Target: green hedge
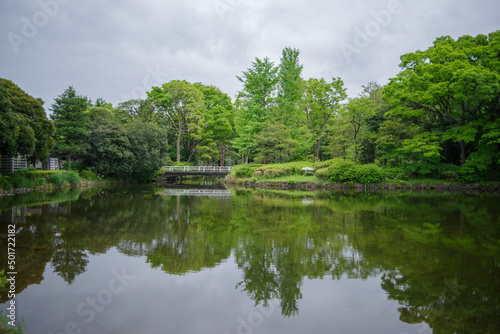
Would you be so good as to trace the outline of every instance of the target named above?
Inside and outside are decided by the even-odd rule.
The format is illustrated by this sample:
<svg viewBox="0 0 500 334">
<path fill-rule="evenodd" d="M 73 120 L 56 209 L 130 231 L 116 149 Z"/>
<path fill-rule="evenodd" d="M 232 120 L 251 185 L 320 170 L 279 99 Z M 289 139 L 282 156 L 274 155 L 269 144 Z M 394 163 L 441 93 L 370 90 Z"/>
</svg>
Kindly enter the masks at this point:
<svg viewBox="0 0 500 334">
<path fill-rule="evenodd" d="M 246 165 L 236 165 L 232 167 L 231 171 L 231 175 L 241 177 L 252 177 L 254 172 L 255 171 L 257 167 L 261 167 L 263 165 L 244 164 Z"/>
<path fill-rule="evenodd" d="M 357 165 L 353 162 L 349 160 L 337 160 L 325 171 L 323 170 L 315 175 L 321 178 L 326 178 L 334 182 L 341 182 L 360 183 L 364 184 L 384 182 L 386 179 L 384 172 L 380 167 L 374 164 L 361 165 Z"/>
</svg>

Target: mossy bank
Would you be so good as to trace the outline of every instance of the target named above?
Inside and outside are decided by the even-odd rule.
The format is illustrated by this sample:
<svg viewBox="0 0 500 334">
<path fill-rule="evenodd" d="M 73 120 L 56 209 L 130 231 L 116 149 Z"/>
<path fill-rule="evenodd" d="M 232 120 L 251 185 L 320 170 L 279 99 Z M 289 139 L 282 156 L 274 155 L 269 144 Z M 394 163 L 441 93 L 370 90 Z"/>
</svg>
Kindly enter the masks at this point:
<svg viewBox="0 0 500 334">
<path fill-rule="evenodd" d="M 106 179 L 90 171 L 83 171 L 79 173 L 75 171 L 56 170 L 54 171 L 43 171 L 28 169 L 24 169 L 11 173 L 3 173 L 0 177 L 0 197 L 4 196 L 8 196 L 28 193 L 34 191 L 42 191 L 75 187 L 89 187 L 114 183 L 123 181 Z"/>
</svg>

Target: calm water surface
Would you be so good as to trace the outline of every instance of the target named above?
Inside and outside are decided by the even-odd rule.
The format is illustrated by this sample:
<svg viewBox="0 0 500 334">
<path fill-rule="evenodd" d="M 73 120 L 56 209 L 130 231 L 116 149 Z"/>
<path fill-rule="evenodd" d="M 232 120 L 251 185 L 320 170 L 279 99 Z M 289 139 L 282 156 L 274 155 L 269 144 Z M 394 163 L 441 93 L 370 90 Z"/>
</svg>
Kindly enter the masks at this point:
<svg viewBox="0 0 500 334">
<path fill-rule="evenodd" d="M 500 200 L 495 195 L 472 195 L 266 192 L 243 190 L 227 191 L 216 186 L 177 186 L 167 189 L 150 186 L 122 186 L 27 195 L 0 199 L 1 221 L 1 269 L 7 269 L 7 224 L 16 224 L 16 316 L 25 321 L 26 333 L 131 333 L 381 333 L 411 334 L 436 333 L 500 333 Z M 7 292 L 0 292 L 4 313 L 8 304 Z"/>
</svg>

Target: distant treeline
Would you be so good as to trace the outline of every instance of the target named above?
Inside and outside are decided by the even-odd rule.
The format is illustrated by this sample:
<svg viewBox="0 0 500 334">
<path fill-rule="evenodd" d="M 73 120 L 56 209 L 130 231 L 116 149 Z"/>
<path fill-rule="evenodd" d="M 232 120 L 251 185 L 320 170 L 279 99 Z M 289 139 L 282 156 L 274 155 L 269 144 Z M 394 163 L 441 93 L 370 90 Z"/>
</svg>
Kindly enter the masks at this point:
<svg viewBox="0 0 500 334">
<path fill-rule="evenodd" d="M 303 78 L 298 49 L 285 47 L 278 65 L 268 58 L 256 58 L 238 78 L 243 85 L 234 102 L 216 86 L 177 80 L 152 88 L 146 99 L 130 100 L 114 106 L 98 98 L 94 103 L 89 98 L 77 94 L 72 86 L 55 99 L 51 107 L 51 120 L 47 119 L 41 100 L 31 97 L 9 80 L 0 79 L 0 155 L 30 154 L 33 160 L 45 160 L 51 155 L 79 161 L 78 169 L 91 169 L 106 176 L 132 177 L 145 180 L 151 178 L 161 165 L 168 163 L 210 165 L 220 165 L 244 163 L 282 163 L 294 161 L 322 161 L 334 158 L 344 158 L 358 164 L 374 163 L 385 168 L 390 168 L 402 178 L 417 177 L 444 178 L 471 181 L 500 179 L 500 30 L 487 35 L 439 38 L 426 50 L 406 54 L 401 57 L 400 71 L 385 87 L 370 81 L 358 97 L 348 98 L 341 78 Z"/>
</svg>

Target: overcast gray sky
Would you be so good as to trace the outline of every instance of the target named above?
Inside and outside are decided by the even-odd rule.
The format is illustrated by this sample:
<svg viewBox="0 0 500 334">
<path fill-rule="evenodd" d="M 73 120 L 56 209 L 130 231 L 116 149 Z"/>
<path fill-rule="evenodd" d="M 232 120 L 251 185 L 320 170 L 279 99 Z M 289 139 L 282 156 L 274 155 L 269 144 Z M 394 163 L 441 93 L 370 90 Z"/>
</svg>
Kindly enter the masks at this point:
<svg viewBox="0 0 500 334">
<path fill-rule="evenodd" d="M 175 79 L 183 79 L 217 86 L 233 98 L 241 88 L 241 83 L 235 78 L 250 66 L 255 57 L 268 57 L 278 65 L 282 49 L 287 46 L 299 49 L 301 62 L 304 66 L 303 78 L 323 78 L 342 77 L 351 96 L 356 96 L 364 84 L 374 81 L 384 84 L 398 73 L 401 54 L 428 48 L 437 37 L 447 35 L 456 38 L 463 35 L 487 34 L 500 29 L 500 0 L 360 0 L 338 1 L 316 0 L 119 0 L 0 0 L 0 77 L 12 80 L 30 95 L 43 98 L 47 111 L 53 102 L 69 85 L 73 85 L 78 93 L 96 99 L 100 97 L 115 104 L 133 98 L 143 98 L 150 88 Z"/>
</svg>

